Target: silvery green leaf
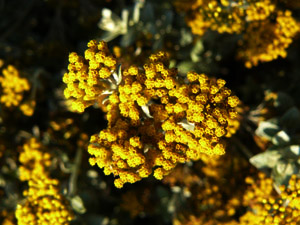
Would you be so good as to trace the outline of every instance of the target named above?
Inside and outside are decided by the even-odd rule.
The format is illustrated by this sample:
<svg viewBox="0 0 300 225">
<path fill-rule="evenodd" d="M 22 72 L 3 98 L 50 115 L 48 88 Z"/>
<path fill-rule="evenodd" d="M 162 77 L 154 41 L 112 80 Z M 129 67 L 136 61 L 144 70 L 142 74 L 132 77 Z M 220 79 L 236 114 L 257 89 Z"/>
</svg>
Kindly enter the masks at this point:
<svg viewBox="0 0 300 225">
<path fill-rule="evenodd" d="M 277 163 L 273 169 L 272 172 L 272 177 L 277 185 L 279 186 L 283 184 L 287 185 L 290 178 L 293 174 L 297 174 L 299 171 L 298 167 L 293 163 L 289 163 L 285 161 L 281 160 L 277 162 Z"/>
<path fill-rule="evenodd" d="M 193 62 L 197 62 L 199 61 L 201 57 L 200 54 L 203 52 L 204 48 L 203 44 L 201 40 L 198 40 L 194 46 L 190 54 L 190 56 Z"/>
<path fill-rule="evenodd" d="M 292 145 L 287 147 L 286 147 L 282 149 L 281 148 L 283 158 L 290 161 L 298 161 L 296 160 L 300 159 L 300 146 L 298 145 Z"/>
<path fill-rule="evenodd" d="M 107 31 L 107 33 L 101 37 L 104 41 L 109 41 L 121 34 L 125 34 L 127 31 L 127 20 L 126 15 L 127 15 L 128 18 L 128 11 L 127 14 L 126 14 L 126 10 L 122 12 L 122 19 L 110 10 L 111 9 L 104 8 L 102 11 L 102 17 L 98 24 L 98 27 L 103 30 L 106 31 Z"/>
<path fill-rule="evenodd" d="M 193 70 L 194 66 L 194 63 L 189 61 L 184 61 L 182 62 L 177 65 L 178 69 L 180 72 L 181 73 L 185 74 L 190 71 Z"/>
<path fill-rule="evenodd" d="M 267 121 L 261 121 L 258 126 L 258 127 L 255 132 L 256 135 L 264 138 L 271 141 L 273 137 L 274 136 L 275 136 L 277 132 L 279 132 L 280 129 L 278 125 L 274 123 Z"/>
<path fill-rule="evenodd" d="M 3 176 L 0 174 L 0 187 L 3 187 L 1 188 L 5 187 L 6 183 L 6 182 Z"/>
<path fill-rule="evenodd" d="M 122 74 L 121 65 L 120 63 L 117 67 L 116 71 L 112 72 L 114 73 L 112 74 L 115 81 L 118 86 L 121 82 L 122 80 Z"/>
<path fill-rule="evenodd" d="M 98 26 L 100 29 L 108 31 L 113 32 L 116 30 L 117 26 L 117 24 L 121 23 L 123 21 L 118 16 L 109 9 L 105 8 L 102 11 L 102 17 L 98 24 Z"/>
<path fill-rule="evenodd" d="M 192 33 L 187 30 L 188 29 L 182 28 L 180 31 L 180 37 L 181 35 L 180 41 L 180 45 L 182 46 L 186 46 L 192 43 L 193 39 Z M 198 43 L 197 41 L 196 45 Z"/>
<path fill-rule="evenodd" d="M 145 113 L 148 118 L 153 118 L 153 115 L 152 117 L 149 110 L 149 106 L 145 105 L 143 106 L 141 106 L 142 111 Z"/>
<path fill-rule="evenodd" d="M 268 168 L 273 168 L 280 159 L 282 156 L 279 151 L 275 150 L 268 150 L 266 151 L 258 154 L 250 158 L 250 163 L 259 169 Z"/>
<path fill-rule="evenodd" d="M 191 123 L 187 121 L 182 121 L 184 122 L 178 122 L 177 124 L 181 125 L 183 128 L 189 131 L 194 131 L 195 125 L 194 123 Z"/>
<path fill-rule="evenodd" d="M 299 156 L 300 158 L 300 146 L 298 145 L 291 145 L 290 147 L 289 145 L 289 150 L 297 156 Z"/>
<path fill-rule="evenodd" d="M 126 28 L 124 32 L 122 33 L 126 33 L 127 31 L 128 26 L 129 12 L 127 9 L 123 9 L 122 12 L 121 16 L 123 25 L 125 25 Z"/>
<path fill-rule="evenodd" d="M 113 93 L 115 91 L 108 90 L 104 90 L 106 91 L 101 92 L 101 95 L 109 95 Z"/>
<path fill-rule="evenodd" d="M 77 195 L 71 198 L 71 205 L 74 210 L 78 213 L 82 214 L 86 212 L 86 209 L 82 200 L 80 196 Z"/>
<path fill-rule="evenodd" d="M 173 186 L 172 188 L 171 186 L 171 191 L 174 193 L 180 193 L 181 191 L 181 187 L 179 186 Z"/>
<path fill-rule="evenodd" d="M 140 16 L 140 11 L 142 10 L 140 10 L 144 5 L 144 1 L 136 1 L 135 6 L 134 4 L 133 17 L 133 21 L 135 24 L 139 22 Z"/>
<path fill-rule="evenodd" d="M 105 41 L 108 42 L 114 39 L 121 34 L 118 32 L 104 32 L 103 36 L 102 34 L 100 38 L 100 39 Z"/>
<path fill-rule="evenodd" d="M 272 139 L 272 143 L 275 145 L 285 145 L 289 143 L 290 142 L 290 138 L 288 134 L 284 131 L 282 130 L 278 132 Z"/>
</svg>

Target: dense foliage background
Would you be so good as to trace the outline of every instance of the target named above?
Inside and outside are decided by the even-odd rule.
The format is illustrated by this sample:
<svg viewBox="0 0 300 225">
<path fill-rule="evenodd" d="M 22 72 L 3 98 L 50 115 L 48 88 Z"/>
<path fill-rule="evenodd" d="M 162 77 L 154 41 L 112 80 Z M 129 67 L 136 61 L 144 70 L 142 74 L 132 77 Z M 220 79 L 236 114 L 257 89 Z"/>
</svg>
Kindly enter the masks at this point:
<svg viewBox="0 0 300 225">
<path fill-rule="evenodd" d="M 300 110 L 300 75 L 300 44 L 299 40 L 300 22 L 300 5 L 297 0 L 186 0 L 182 1 L 160 0 L 27 0 L 0 0 L 0 96 L 0 223 L 5 224 L 25 224 L 26 212 L 17 214 L 16 210 L 25 206 L 29 208 L 41 200 L 40 196 L 33 205 L 28 204 L 31 195 L 25 192 L 31 187 L 30 180 L 40 177 L 48 184 L 44 188 L 51 205 L 55 199 L 62 199 L 62 208 L 58 208 L 57 218 L 70 216 L 71 224 L 176 224 L 300 224 Z M 91 136 L 106 128 L 107 122 L 102 106 L 96 104 L 85 109 L 83 113 L 74 112 L 64 96 L 65 85 L 62 80 L 68 69 L 68 53 L 75 52 L 83 56 L 88 42 L 93 39 L 106 41 L 110 50 L 124 70 L 132 65 L 143 66 L 150 55 L 162 50 L 169 53 L 170 67 L 178 69 L 178 76 L 184 79 L 188 71 L 194 71 L 225 80 L 227 85 L 240 100 L 238 108 L 238 120 L 232 126 L 232 136 L 224 139 L 226 143 L 226 153 L 221 156 L 210 157 L 204 155 L 201 159 L 178 165 L 160 181 L 151 176 L 133 184 L 126 184 L 120 189 L 114 187 L 114 175 L 105 176 L 102 169 L 89 164 L 88 144 Z M 42 213 L 50 213 L 54 206 L 44 209 Z M 37 215 L 32 224 L 39 224 Z M 54 192 L 47 192 L 50 185 Z M 22 157 L 27 148 L 28 155 Z M 61 220 L 62 225 L 70 222 Z M 35 166 L 39 168 L 34 176 Z M 10 79 L 4 74 L 11 74 Z"/>
</svg>

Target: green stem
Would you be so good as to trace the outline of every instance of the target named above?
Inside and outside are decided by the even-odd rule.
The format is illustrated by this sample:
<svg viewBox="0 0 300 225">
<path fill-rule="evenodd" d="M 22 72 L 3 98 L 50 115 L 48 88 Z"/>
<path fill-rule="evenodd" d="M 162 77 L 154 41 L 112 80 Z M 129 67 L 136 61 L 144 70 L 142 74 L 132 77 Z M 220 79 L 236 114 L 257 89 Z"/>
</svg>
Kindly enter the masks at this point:
<svg viewBox="0 0 300 225">
<path fill-rule="evenodd" d="M 70 178 L 69 185 L 69 191 L 68 195 L 70 196 L 74 196 L 77 191 L 77 182 L 78 178 L 79 170 L 81 163 L 82 155 L 83 151 L 82 148 L 78 148 L 76 154 L 72 171 Z"/>
</svg>

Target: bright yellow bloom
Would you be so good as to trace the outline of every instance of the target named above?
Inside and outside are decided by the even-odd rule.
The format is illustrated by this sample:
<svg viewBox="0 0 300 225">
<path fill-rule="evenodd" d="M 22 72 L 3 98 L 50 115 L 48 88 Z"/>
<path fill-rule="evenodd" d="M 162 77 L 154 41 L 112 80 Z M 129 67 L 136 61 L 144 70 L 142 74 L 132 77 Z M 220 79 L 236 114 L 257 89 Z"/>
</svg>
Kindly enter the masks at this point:
<svg viewBox="0 0 300 225">
<path fill-rule="evenodd" d="M 30 89 L 30 85 L 27 79 L 23 78 L 20 77 L 20 73 L 19 72 L 14 66 L 10 65 L 7 68 L 3 69 L 2 74 L 4 76 L 0 76 L 0 84 L 2 87 L 2 94 L 0 100 L 0 102 L 4 104 L 7 107 L 14 107 L 19 105 L 23 98 L 23 96 L 24 92 L 29 90 Z"/>
<path fill-rule="evenodd" d="M 210 78 L 203 74 L 191 72 L 187 75 L 189 82 L 185 83 L 181 81 L 175 68 L 169 68 L 168 55 L 162 51 L 150 56 L 147 62 L 142 69 L 137 66 L 133 65 L 122 71 L 122 81 L 106 91 L 112 91 L 107 99 L 105 107 L 108 126 L 97 135 L 92 135 L 88 151 L 92 156 L 89 160 L 91 165 L 97 165 L 104 170 L 105 175 L 112 174 L 117 177 L 114 185 L 120 189 L 125 183 L 133 183 L 147 177 L 152 173 L 156 179 L 161 179 L 166 175 L 179 163 L 183 163 L 189 160 L 198 160 L 202 153 L 217 156 L 225 153 L 225 147 L 221 138 L 226 135 L 229 121 L 236 118 L 235 109 L 239 102 L 237 97 L 231 95 L 231 91 L 225 87 L 225 80 Z M 100 76 L 98 80 L 105 82 Z"/>
<path fill-rule="evenodd" d="M 249 68 L 258 65 L 259 62 L 267 62 L 276 59 L 280 56 L 285 58 L 287 54 L 286 50 L 292 42 L 292 40 L 299 31 L 299 27 L 296 21 L 292 16 L 290 11 L 277 11 L 276 18 L 275 22 L 269 20 L 255 21 L 252 23 L 250 23 L 244 35 L 243 48 L 237 56 L 245 60 L 245 66 Z"/>
<path fill-rule="evenodd" d="M 101 42 L 99 43 L 93 40 L 88 43 L 88 48 L 85 52 L 85 57 L 79 56 L 74 52 L 70 53 L 69 58 L 70 63 L 68 67 L 68 73 L 65 73 L 63 77 L 63 82 L 67 84 L 67 86 L 64 91 L 65 98 L 72 100 L 71 106 L 72 110 L 80 112 L 84 112 L 84 109 L 94 104 L 99 98 L 101 94 L 105 89 L 107 84 L 101 81 L 105 79 L 109 78 L 114 70 L 115 70 L 116 60 L 113 56 L 109 51 L 106 42 Z"/>
<path fill-rule="evenodd" d="M 23 147 L 24 151 L 20 155 L 19 160 L 22 164 L 19 169 L 20 175 L 20 180 L 29 182 L 28 183 L 29 188 L 23 192 L 23 193 L 27 200 L 23 203 L 18 205 L 15 214 L 19 225 L 36 224 L 54 225 L 58 224 L 63 225 L 69 224 L 73 217 L 73 213 L 69 210 L 67 202 L 60 193 L 58 180 L 50 178 L 48 169 L 51 164 L 51 156 L 46 152 L 44 152 L 43 147 L 36 139 L 32 138 Z"/>
</svg>

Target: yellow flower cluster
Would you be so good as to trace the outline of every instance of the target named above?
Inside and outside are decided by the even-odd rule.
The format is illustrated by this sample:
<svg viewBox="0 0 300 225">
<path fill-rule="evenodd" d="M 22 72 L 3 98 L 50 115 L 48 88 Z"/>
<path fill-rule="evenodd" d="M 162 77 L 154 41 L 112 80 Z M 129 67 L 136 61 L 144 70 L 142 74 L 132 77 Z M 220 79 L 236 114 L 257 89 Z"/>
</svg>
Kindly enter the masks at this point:
<svg viewBox="0 0 300 225">
<path fill-rule="evenodd" d="M 286 50 L 292 42 L 292 40 L 299 31 L 299 26 L 296 21 L 292 16 L 290 11 L 284 11 L 286 12 L 278 11 L 277 13 L 275 22 L 268 20 L 255 21 L 252 23 L 250 23 L 245 32 L 243 40 L 243 49 L 238 53 L 238 57 L 245 60 L 245 66 L 248 68 L 258 65 L 259 62 L 267 62 L 276 59 L 280 56 L 284 58 L 287 54 Z"/>
<path fill-rule="evenodd" d="M 22 165 L 20 167 L 20 180 L 29 182 L 28 183 L 29 188 L 22 193 L 27 197 L 25 203 L 18 205 L 15 214 L 19 225 L 49 224 L 69 224 L 73 217 L 72 212 L 68 209 L 67 202 L 60 193 L 59 188 L 59 181 L 56 179 L 51 179 L 47 170 L 47 169 L 51 164 L 51 159 L 50 155 L 42 150 L 42 146 L 36 139 L 32 138 L 28 143 L 24 144 L 23 151 L 20 155 L 19 159 Z"/>
<path fill-rule="evenodd" d="M 176 1 L 175 6 L 180 10 L 191 11 L 186 18 L 188 26 L 190 26 L 193 33 L 201 36 L 209 29 L 214 30 L 220 33 L 225 33 L 223 32 L 232 33 L 240 33 L 244 26 L 244 22 L 242 19 L 245 13 L 243 9 L 238 4 L 233 4 L 226 0 L 219 1 L 215 0 L 199 0 L 195 1 L 188 1 L 191 3 L 186 3 L 182 9 L 183 1 Z"/>
<path fill-rule="evenodd" d="M 125 182 L 133 183 L 147 177 L 154 171 L 154 178 L 161 179 L 167 174 L 179 163 L 183 163 L 190 160 L 198 160 L 202 153 L 210 155 L 221 155 L 225 153 L 225 148 L 221 139 L 228 133 L 229 125 L 229 120 L 234 120 L 238 117 L 235 108 L 239 103 L 239 99 L 231 94 L 230 90 L 224 86 L 226 82 L 221 79 L 209 78 L 205 75 L 193 72 L 187 73 L 187 79 L 180 78 L 176 68 L 169 68 L 168 55 L 162 51 L 150 56 L 148 62 L 141 68 L 134 65 L 124 69 L 118 82 L 112 83 L 113 78 L 108 76 L 114 72 L 115 61 L 111 65 L 109 75 L 96 78 L 97 83 L 106 82 L 111 84 L 106 91 L 111 93 L 105 100 L 96 89 L 88 89 L 84 92 L 91 92 L 94 97 L 94 102 L 105 105 L 106 117 L 109 126 L 98 134 L 92 136 L 88 150 L 91 155 L 90 164 L 103 168 L 106 175 L 113 174 L 118 177 L 115 181 L 115 186 L 121 188 Z M 92 41 L 87 46 L 97 46 L 96 42 Z M 100 42 L 99 46 L 105 46 L 104 42 Z M 92 70 L 86 66 L 85 71 Z M 65 75 L 64 79 L 68 79 L 69 75 Z M 107 51 L 105 55 L 111 55 Z M 69 66 L 74 64 L 72 60 Z M 66 87 L 67 93 L 70 88 Z"/>
<path fill-rule="evenodd" d="M 47 169 L 51 164 L 51 156 L 49 153 L 41 151 L 42 145 L 35 138 L 31 138 L 27 144 L 26 142 L 23 146 L 23 150 L 25 150 L 20 154 L 19 159 L 20 163 L 23 165 L 19 167 L 19 179 L 22 181 L 27 181 L 46 177 L 48 176 Z"/>
<path fill-rule="evenodd" d="M 184 168 L 177 167 L 170 175 L 166 176 L 163 181 L 171 186 L 184 187 L 183 193 L 187 193 L 194 198 L 186 199 L 187 211 L 179 211 L 178 216 L 174 218 L 174 224 L 182 225 L 191 224 L 206 224 L 239 225 L 282 225 L 289 224 L 298 225 L 300 222 L 300 178 L 293 174 L 287 186 L 282 185 L 278 189 L 271 178 L 267 178 L 265 174 L 259 172 L 257 176 L 247 176 L 244 183 L 239 179 L 245 175 L 239 175 L 244 168 L 248 168 L 247 164 L 244 166 L 231 164 L 230 158 L 227 154 L 212 162 L 202 167 L 199 163 L 193 168 L 186 167 Z M 211 176 L 204 171 L 205 167 L 218 171 L 218 176 Z M 239 189 L 234 189 L 234 186 L 239 187 L 244 187 Z M 233 163 L 238 158 L 231 159 Z M 206 173 L 203 179 L 202 172 Z M 238 178 L 231 175 L 236 174 Z M 233 189 L 238 191 L 233 193 Z M 200 206 L 197 205 L 201 202 Z"/>
<path fill-rule="evenodd" d="M 19 105 L 23 98 L 23 94 L 24 92 L 29 90 L 30 89 L 30 85 L 27 79 L 23 78 L 20 77 L 20 73 L 19 72 L 14 66 L 10 65 L 6 67 L 8 68 L 4 68 L 2 72 L 2 76 L 0 76 L 0 83 L 2 87 L 2 92 L 0 100 L 1 104 L 2 103 L 7 107 L 11 107 Z"/>
<path fill-rule="evenodd" d="M 109 52 L 107 45 L 104 41 L 99 43 L 93 40 L 88 43 L 88 48 L 85 52 L 84 57 L 78 55 L 74 52 L 70 53 L 69 60 L 68 73 L 65 73 L 63 77 L 63 82 L 67 84 L 67 86 L 64 91 L 64 94 L 67 99 L 71 99 L 72 103 L 71 107 L 74 111 L 83 112 L 85 108 L 95 103 L 95 102 L 106 88 L 106 83 L 101 81 L 110 77 L 113 69 L 115 68 L 116 60 L 114 56 Z"/>
<path fill-rule="evenodd" d="M 238 58 L 245 60 L 245 66 L 249 68 L 256 65 L 260 62 L 267 62 L 278 58 L 279 56 L 286 57 L 286 50 L 292 42 L 292 40 L 299 31 L 299 26 L 296 21 L 292 16 L 290 11 L 281 11 L 275 2 L 270 0 L 238 0 L 232 1 L 224 0 L 220 1 L 214 0 L 192 0 L 190 1 L 176 1 L 174 3 L 178 10 L 185 11 L 187 15 L 186 18 L 187 24 L 191 27 L 192 33 L 202 36 L 209 29 L 214 30 L 220 33 L 243 33 L 243 38 L 240 42 L 242 47 L 238 54 Z"/>
<path fill-rule="evenodd" d="M 264 1 L 255 1 L 246 8 L 246 20 L 249 21 L 265 20 L 266 19 L 273 13 L 275 9 L 275 5 L 270 2 L 272 1 L 268 0 L 264 0 Z"/>
<path fill-rule="evenodd" d="M 291 224 L 296 225 L 300 223 L 300 180 L 295 174 L 291 178 L 288 187 L 282 186 L 280 188 L 281 192 L 279 196 L 275 191 L 273 187 L 273 182 L 270 178 L 266 178 L 261 172 L 259 175 L 259 179 L 256 183 L 252 178 L 247 178 L 246 182 L 251 185 L 250 189 L 245 193 L 244 200 L 244 204 L 251 207 L 252 211 L 249 211 L 240 218 L 241 224 L 246 224 L 261 225 L 259 224 L 278 225 Z"/>
<path fill-rule="evenodd" d="M 36 101 L 34 100 L 29 100 L 27 101 L 26 101 L 22 104 L 20 105 L 20 109 L 23 113 L 23 114 L 27 116 L 31 116 L 33 115 L 36 104 Z"/>
</svg>

